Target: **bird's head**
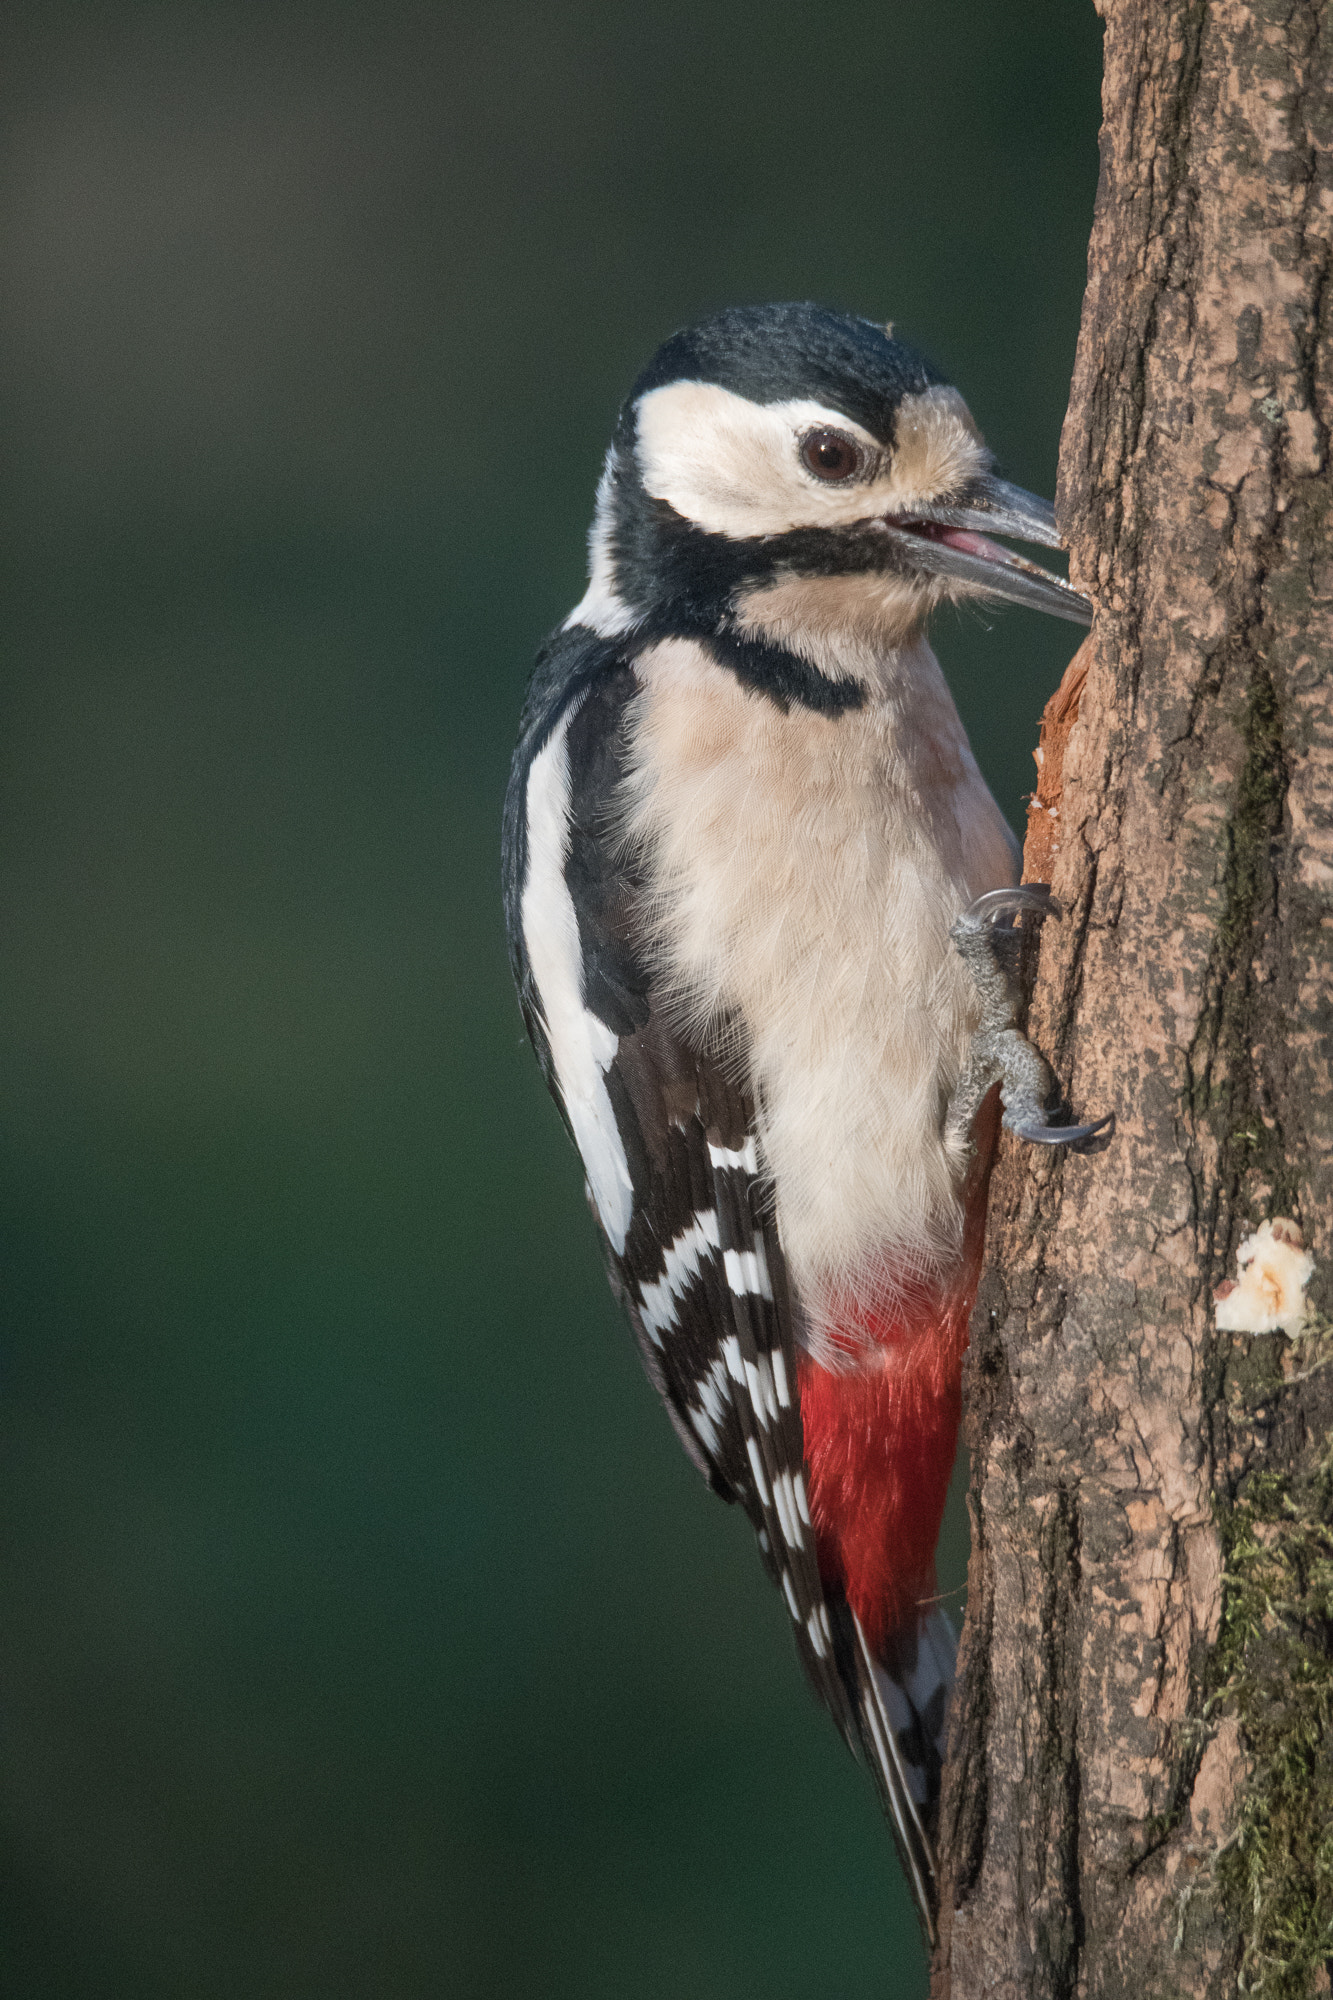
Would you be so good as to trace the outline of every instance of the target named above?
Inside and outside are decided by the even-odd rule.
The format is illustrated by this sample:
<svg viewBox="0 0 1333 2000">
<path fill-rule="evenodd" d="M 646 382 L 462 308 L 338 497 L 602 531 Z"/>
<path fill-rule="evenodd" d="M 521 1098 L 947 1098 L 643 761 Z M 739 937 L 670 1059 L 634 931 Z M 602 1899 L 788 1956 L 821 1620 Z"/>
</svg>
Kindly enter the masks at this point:
<svg viewBox="0 0 1333 2000">
<path fill-rule="evenodd" d="M 943 600 L 1004 599 L 1087 624 L 1088 602 L 1059 578 L 997 544 L 996 534 L 1052 547 L 1060 545 L 1049 504 L 1000 479 L 964 400 L 928 363 L 881 325 L 804 303 L 729 310 L 664 342 L 623 407 L 602 483 L 592 541 L 592 582 L 583 618 L 608 633 L 640 628 L 735 637 L 790 648 L 826 671 L 847 672 L 847 657 L 904 644 Z"/>
</svg>

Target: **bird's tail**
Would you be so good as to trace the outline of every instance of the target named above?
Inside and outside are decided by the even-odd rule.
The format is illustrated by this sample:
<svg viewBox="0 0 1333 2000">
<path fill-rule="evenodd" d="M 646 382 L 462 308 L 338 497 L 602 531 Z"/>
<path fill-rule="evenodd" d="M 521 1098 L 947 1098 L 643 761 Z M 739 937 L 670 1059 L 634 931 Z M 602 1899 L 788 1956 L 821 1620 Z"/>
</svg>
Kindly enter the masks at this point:
<svg viewBox="0 0 1333 2000">
<path fill-rule="evenodd" d="M 939 1887 L 935 1846 L 942 1766 L 946 1747 L 949 1702 L 954 1682 L 957 1637 L 946 1614 L 937 1607 L 922 1615 L 914 1627 L 896 1632 L 873 1654 L 856 1615 L 847 1610 L 855 1679 L 856 1716 L 863 1752 L 872 1772 L 931 1945 L 935 1942 Z"/>
</svg>

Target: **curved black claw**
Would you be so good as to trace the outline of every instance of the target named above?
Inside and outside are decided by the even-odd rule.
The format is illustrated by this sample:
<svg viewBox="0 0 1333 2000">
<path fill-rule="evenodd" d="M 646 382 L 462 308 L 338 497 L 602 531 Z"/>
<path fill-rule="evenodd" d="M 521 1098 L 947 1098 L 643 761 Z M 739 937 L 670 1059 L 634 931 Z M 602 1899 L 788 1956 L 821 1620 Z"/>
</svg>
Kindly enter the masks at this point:
<svg viewBox="0 0 1333 2000">
<path fill-rule="evenodd" d="M 1044 918 L 1050 916 L 1060 919 L 1064 913 L 1062 907 L 1046 884 L 1028 883 L 985 892 L 976 898 L 960 915 L 957 922 L 968 929 L 974 929 L 1008 915 L 1026 912 Z"/>
<path fill-rule="evenodd" d="M 1003 1126 L 1025 1141 L 1051 1147 L 1076 1147 L 1113 1127 L 1114 1115 L 1081 1124 L 1056 1125 L 1048 1122 L 1047 1107 L 1059 1103 L 1060 1089 L 1045 1059 L 1017 1025 L 1021 1015 L 1021 977 L 1026 935 L 1007 920 L 1021 912 L 1039 920 L 1064 914 L 1047 884 L 1029 883 L 989 891 L 976 898 L 953 922 L 949 935 L 976 983 L 981 1015 L 946 1115 L 946 1135 L 952 1143 L 968 1144 L 977 1112 L 988 1090 L 1000 1084 Z"/>
<path fill-rule="evenodd" d="M 1113 1112 L 1094 1122 L 1067 1126 L 1039 1124 L 1026 1120 L 1011 1121 L 1006 1115 L 1001 1122 L 1017 1136 L 1033 1143 L 1055 1146 L 1073 1146 L 1114 1127 L 1115 1117 Z"/>
</svg>

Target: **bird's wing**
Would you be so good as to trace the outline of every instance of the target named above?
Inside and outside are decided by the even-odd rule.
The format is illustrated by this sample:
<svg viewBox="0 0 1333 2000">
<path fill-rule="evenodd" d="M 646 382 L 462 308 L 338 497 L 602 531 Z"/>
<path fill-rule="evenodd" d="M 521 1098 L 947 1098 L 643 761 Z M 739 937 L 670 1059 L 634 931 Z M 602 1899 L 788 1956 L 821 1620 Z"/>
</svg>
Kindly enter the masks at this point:
<svg viewBox="0 0 1333 2000">
<path fill-rule="evenodd" d="M 885 1705 L 883 1683 L 841 1591 L 822 1583 L 807 1495 L 796 1361 L 797 1316 L 765 1177 L 752 1100 L 732 1033 L 725 1063 L 667 1002 L 644 935 L 639 888 L 615 830 L 625 751 L 625 711 L 637 688 L 631 664 L 605 661 L 519 744 L 507 813 L 507 887 L 515 970 L 538 1057 L 585 1163 L 589 1197 L 605 1242 L 612 1282 L 634 1329 L 643 1361 L 687 1453 L 719 1494 L 742 1505 L 755 1529 L 765 1566 L 785 1598 L 804 1671 L 846 1738 L 870 1763 L 928 1928 L 933 1925 L 934 1861 L 922 1807 Z"/>
</svg>

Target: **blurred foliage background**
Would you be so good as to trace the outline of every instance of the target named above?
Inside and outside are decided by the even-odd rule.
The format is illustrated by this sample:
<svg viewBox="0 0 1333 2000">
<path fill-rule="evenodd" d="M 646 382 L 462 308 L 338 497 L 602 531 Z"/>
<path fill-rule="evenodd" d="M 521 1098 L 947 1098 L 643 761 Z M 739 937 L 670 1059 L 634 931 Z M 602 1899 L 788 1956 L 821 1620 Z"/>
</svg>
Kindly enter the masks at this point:
<svg viewBox="0 0 1333 2000">
<path fill-rule="evenodd" d="M 0 1353 L 0 1803 L 5 1839 L 0 1989 L 15 2000 L 419 2000 L 419 1996 L 918 1996 L 925 1962 L 872 1791 L 808 1696 L 743 1523 L 708 1496 L 674 1444 L 606 1291 L 574 1161 L 523 1042 L 498 920 L 498 811 L 522 687 L 537 641 L 582 593 L 585 524 L 616 405 L 665 333 L 728 301 L 805 296 L 892 319 L 960 382 L 1010 477 L 1050 493 L 1079 311 L 1097 160 L 1099 33 L 1089 0 L 675 0 L 665 5 L 142 4 L 20 5 L 0 29 L 5 672 L 0 740 L 0 1088 L 4 1321 Z M 944 620 L 936 639 L 996 795 L 1018 823 L 1039 710 L 1075 644 L 1072 629 L 1016 614 Z M 943 1581 L 961 1583 L 966 1529 L 953 1513 Z"/>
</svg>

